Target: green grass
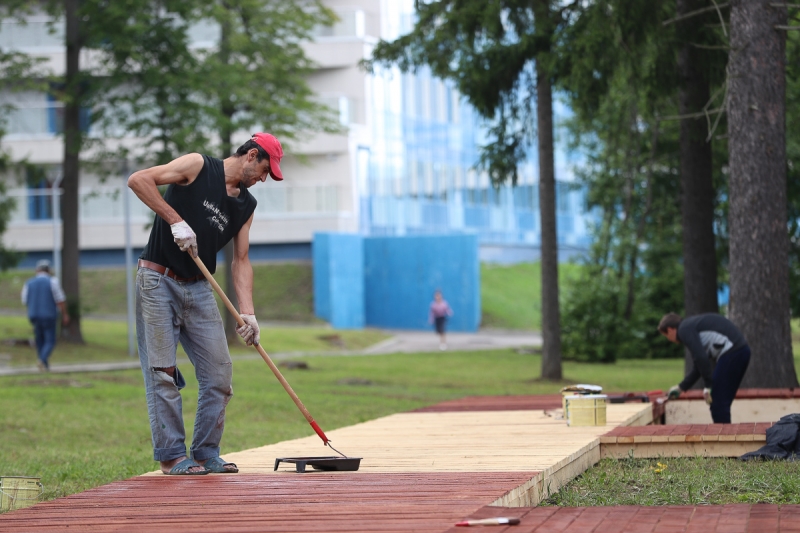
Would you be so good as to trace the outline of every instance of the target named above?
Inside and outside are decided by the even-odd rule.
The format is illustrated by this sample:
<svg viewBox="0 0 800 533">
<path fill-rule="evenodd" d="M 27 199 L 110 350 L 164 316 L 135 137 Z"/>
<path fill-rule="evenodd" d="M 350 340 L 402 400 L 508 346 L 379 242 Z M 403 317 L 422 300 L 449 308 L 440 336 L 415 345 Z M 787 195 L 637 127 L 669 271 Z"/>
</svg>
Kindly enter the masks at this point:
<svg viewBox="0 0 800 533">
<path fill-rule="evenodd" d="M 261 336 L 262 343 L 269 353 L 302 352 L 322 353 L 336 351 L 360 350 L 386 339 L 388 335 L 378 330 L 371 329 L 357 330 L 335 330 L 319 326 L 294 327 L 288 326 L 262 327 Z M 51 357 L 51 364 L 63 364 L 125 361 L 131 359 L 127 354 L 127 322 L 90 319 L 82 319 L 82 329 L 86 344 L 80 345 L 63 342 L 58 343 Z M 33 366 L 36 362 L 36 352 L 29 344 L 9 344 L 10 340 L 22 340 L 32 338 L 32 327 L 25 316 L 3 316 L 0 322 L 0 362 L 14 366 Z M 253 349 L 240 343 L 230 346 L 232 355 L 255 353 Z M 183 357 L 185 353 L 179 347 L 179 356 Z"/>
<path fill-rule="evenodd" d="M 0 434 L 2 438 L 0 474 L 42 477 L 47 500 L 154 470 L 141 373 L 135 370 L 100 373 L 0 377 Z M 283 370 L 286 378 L 325 431 L 446 400 L 476 394 L 536 394 L 557 392 L 563 384 L 538 381 L 540 357 L 507 350 L 489 352 L 409 354 L 372 356 L 302 357 L 311 370 Z M 309 426 L 262 361 L 258 360 L 234 360 L 234 398 L 228 406 L 223 454 L 312 434 Z M 614 366 L 565 363 L 567 381 L 600 383 L 610 390 L 640 390 L 664 387 L 662 375 L 680 375 L 682 361 L 628 362 Z M 196 408 L 196 382 L 188 365 L 185 373 L 188 384 L 183 393 L 185 420 L 190 431 Z"/>
<path fill-rule="evenodd" d="M 510 265 L 481 264 L 482 326 L 508 329 L 541 330 L 541 271 L 540 262 Z M 581 266 L 569 263 L 559 264 L 559 275 L 560 291 L 563 295 L 565 287 L 579 275 Z"/>
<path fill-rule="evenodd" d="M 524 263 L 510 266 L 481 264 L 482 326 L 510 329 L 539 330 L 541 322 L 541 276 L 539 263 Z M 288 263 L 254 265 L 254 301 L 258 318 L 263 321 L 284 321 L 322 324 L 313 314 L 313 274 L 311 264 Z M 82 314 L 90 316 L 124 316 L 126 311 L 125 271 L 119 268 L 85 269 L 80 272 Z M 34 273 L 30 270 L 14 270 L 0 273 L 0 309 L 24 314 L 19 298 L 23 285 Z M 581 266 L 572 264 L 561 264 L 558 269 L 562 288 L 578 275 Z M 224 277 L 221 270 L 214 276 L 224 288 Z M 226 312 L 220 301 L 220 312 Z"/>
<path fill-rule="evenodd" d="M 313 315 L 313 283 L 312 268 L 310 264 L 296 263 L 254 265 L 254 290 L 253 294 L 256 316 L 263 321 L 289 321 L 309 323 L 321 323 Z M 120 268 L 109 268 L 105 269 L 83 269 L 80 273 L 81 309 L 83 315 L 98 316 L 124 316 L 127 310 L 125 270 Z M 35 274 L 32 270 L 11 270 L 0 273 L 0 308 L 24 313 L 25 310 L 20 301 L 20 293 L 25 282 Z M 214 277 L 224 287 L 224 276 L 221 268 Z M 220 312 L 226 311 L 220 302 Z"/>
<path fill-rule="evenodd" d="M 545 501 L 542 505 L 574 506 L 639 505 L 714 505 L 740 503 L 800 504 L 800 462 L 772 461 L 757 461 L 743 462 L 733 458 L 663 458 L 659 459 L 604 459 L 596 466 L 566 485 L 556 494 Z"/>
</svg>

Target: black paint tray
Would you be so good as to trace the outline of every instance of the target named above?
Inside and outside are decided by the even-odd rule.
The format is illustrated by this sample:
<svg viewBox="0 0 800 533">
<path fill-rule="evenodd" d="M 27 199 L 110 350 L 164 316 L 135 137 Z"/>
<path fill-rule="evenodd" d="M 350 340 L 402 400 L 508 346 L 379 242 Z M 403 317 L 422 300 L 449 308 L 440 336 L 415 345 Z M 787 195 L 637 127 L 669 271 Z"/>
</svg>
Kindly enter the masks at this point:
<svg viewBox="0 0 800 533">
<path fill-rule="evenodd" d="M 296 467 L 296 472 L 301 473 L 306 472 L 306 466 L 309 465 L 315 470 L 328 471 L 358 471 L 362 457 L 342 457 L 332 456 L 330 457 L 307 457 L 275 458 L 274 470 L 277 471 L 278 467 L 281 462 L 290 463 L 294 463 Z"/>
</svg>

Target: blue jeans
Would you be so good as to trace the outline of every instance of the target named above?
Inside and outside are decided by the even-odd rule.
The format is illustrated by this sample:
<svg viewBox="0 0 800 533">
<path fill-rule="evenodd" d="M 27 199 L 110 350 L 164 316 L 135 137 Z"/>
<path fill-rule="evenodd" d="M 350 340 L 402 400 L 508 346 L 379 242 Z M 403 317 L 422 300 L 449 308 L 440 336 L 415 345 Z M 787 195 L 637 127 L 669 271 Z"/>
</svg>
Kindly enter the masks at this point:
<svg viewBox="0 0 800 533">
<path fill-rule="evenodd" d="M 750 347 L 746 345 L 736 351 L 723 354 L 719 359 L 712 375 L 712 403 L 710 407 L 713 423 L 731 423 L 731 406 L 748 366 L 751 354 Z"/>
<path fill-rule="evenodd" d="M 221 317 L 210 285 L 207 281 L 179 282 L 149 269 L 141 268 L 137 272 L 136 295 L 137 329 L 138 349 L 144 378 L 155 460 L 168 461 L 186 455 L 185 434 L 182 413 L 181 390 L 186 382 L 177 367 L 176 352 L 179 341 L 194 367 L 199 386 L 198 403 L 190 456 L 200 461 L 219 456 L 227 404 L 232 396 L 232 366 Z M 173 368 L 175 379 L 161 369 Z"/>
<path fill-rule="evenodd" d="M 45 367 L 49 369 L 49 358 L 55 346 L 56 338 L 56 318 L 29 318 L 34 327 L 35 342 L 37 350 L 38 358 Z"/>
</svg>

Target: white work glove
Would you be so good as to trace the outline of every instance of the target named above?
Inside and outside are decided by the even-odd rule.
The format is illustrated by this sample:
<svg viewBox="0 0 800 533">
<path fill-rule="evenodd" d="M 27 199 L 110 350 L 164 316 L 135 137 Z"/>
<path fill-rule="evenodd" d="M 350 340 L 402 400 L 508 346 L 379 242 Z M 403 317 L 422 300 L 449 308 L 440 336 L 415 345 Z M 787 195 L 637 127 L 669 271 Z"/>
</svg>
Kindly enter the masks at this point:
<svg viewBox="0 0 800 533">
<path fill-rule="evenodd" d="M 679 386 L 680 385 L 674 385 L 669 389 L 668 394 L 668 398 L 671 399 L 677 399 L 680 395 L 682 391 L 681 390 Z"/>
<path fill-rule="evenodd" d="M 709 405 L 713 404 L 712 403 L 712 394 L 711 396 L 712 389 L 709 387 L 703 389 L 703 395 L 705 402 Z"/>
<path fill-rule="evenodd" d="M 196 235 L 189 225 L 183 220 L 170 226 L 173 237 L 175 242 L 179 247 L 181 251 L 186 251 L 191 250 L 192 256 L 196 258 L 198 256 L 197 247 L 197 240 Z"/>
<path fill-rule="evenodd" d="M 236 331 L 248 346 L 255 344 L 257 346 L 260 342 L 260 330 L 255 315 L 251 314 L 240 314 L 241 317 L 245 324 L 236 328 Z"/>
</svg>

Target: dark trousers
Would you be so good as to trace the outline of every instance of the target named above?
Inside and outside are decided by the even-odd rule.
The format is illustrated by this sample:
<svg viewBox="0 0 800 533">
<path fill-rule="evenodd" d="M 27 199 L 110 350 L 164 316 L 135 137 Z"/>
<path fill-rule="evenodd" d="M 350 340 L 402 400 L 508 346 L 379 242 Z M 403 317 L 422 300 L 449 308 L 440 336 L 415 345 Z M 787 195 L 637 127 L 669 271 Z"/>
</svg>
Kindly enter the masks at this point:
<svg viewBox="0 0 800 533">
<path fill-rule="evenodd" d="M 56 340 L 56 318 L 29 318 L 34 327 L 35 341 L 39 359 L 45 367 L 49 367 L 48 360 L 54 348 Z"/>
<path fill-rule="evenodd" d="M 712 376 L 712 403 L 710 407 L 713 423 L 731 423 L 731 417 L 730 408 L 749 364 L 751 353 L 749 346 L 745 346 L 735 351 L 723 354 L 718 361 Z"/>
</svg>

